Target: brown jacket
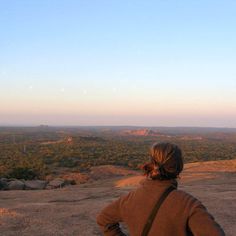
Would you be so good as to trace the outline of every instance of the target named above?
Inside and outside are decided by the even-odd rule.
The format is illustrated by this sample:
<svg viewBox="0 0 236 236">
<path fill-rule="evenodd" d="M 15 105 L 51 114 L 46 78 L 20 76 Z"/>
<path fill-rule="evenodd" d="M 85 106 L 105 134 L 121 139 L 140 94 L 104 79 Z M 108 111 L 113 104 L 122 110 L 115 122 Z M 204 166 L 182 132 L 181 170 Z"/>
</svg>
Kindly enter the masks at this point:
<svg viewBox="0 0 236 236">
<path fill-rule="evenodd" d="M 179 190 L 175 190 L 170 193 L 161 206 L 157 214 L 149 232 L 149 236 L 188 236 L 192 235 L 197 236 L 224 236 L 225 234 L 219 225 L 215 222 L 213 217 L 209 214 L 204 206 L 195 198 L 186 192 Z M 148 179 L 143 182 L 141 186 L 127 195 L 121 197 L 103 209 L 101 213 L 97 217 L 97 222 L 105 236 L 113 236 L 124 235 L 119 226 L 119 222 L 125 222 L 128 227 L 131 236 L 140 236 L 148 218 L 155 204 L 162 194 L 169 186 L 174 185 L 178 186 L 176 180 L 166 180 L 162 181 L 158 180 L 150 180 Z"/>
</svg>

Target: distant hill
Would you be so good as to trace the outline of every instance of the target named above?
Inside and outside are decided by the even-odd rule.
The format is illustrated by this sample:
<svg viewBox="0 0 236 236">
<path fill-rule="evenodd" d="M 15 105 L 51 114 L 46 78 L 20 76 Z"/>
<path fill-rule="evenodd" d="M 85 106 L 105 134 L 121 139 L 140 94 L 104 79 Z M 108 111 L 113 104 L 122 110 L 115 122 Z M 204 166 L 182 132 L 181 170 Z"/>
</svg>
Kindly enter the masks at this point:
<svg viewBox="0 0 236 236">
<path fill-rule="evenodd" d="M 150 129 L 144 128 L 142 129 L 137 129 L 133 130 L 127 129 L 121 131 L 120 133 L 124 135 L 128 135 L 143 136 L 157 136 L 164 135 L 162 134 L 157 131 L 152 130 Z"/>
</svg>

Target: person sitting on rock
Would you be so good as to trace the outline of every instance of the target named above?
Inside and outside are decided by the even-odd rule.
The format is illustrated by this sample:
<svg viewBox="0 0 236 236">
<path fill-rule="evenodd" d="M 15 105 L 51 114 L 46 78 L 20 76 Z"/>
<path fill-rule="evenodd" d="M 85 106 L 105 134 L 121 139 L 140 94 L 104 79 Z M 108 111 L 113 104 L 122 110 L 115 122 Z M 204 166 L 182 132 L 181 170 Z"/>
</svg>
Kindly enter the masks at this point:
<svg viewBox="0 0 236 236">
<path fill-rule="evenodd" d="M 126 195 L 121 197 L 104 208 L 97 217 L 97 222 L 105 236 L 120 236 L 125 235 L 120 228 L 119 222 L 124 222 L 127 226 L 131 236 L 192 236 L 225 236 L 224 231 L 200 201 L 191 195 L 181 190 L 177 190 L 177 182 L 176 180 L 183 169 L 183 163 L 182 152 L 178 146 L 170 143 L 157 143 L 152 146 L 150 161 L 142 166 L 144 172 L 147 177 L 136 190 L 132 191 Z"/>
</svg>

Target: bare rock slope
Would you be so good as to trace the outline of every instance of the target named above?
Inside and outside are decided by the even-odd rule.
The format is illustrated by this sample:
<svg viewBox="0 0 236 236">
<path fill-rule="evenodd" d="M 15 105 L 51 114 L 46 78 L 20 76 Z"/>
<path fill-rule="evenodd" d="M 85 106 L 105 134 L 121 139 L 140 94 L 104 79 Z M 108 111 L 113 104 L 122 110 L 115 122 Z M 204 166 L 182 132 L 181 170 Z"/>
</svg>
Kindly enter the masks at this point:
<svg viewBox="0 0 236 236">
<path fill-rule="evenodd" d="M 136 186 L 143 177 L 134 172 L 132 177 L 117 177 L 117 170 L 112 178 L 111 167 L 108 168 L 109 172 L 109 178 L 104 179 L 100 178 L 103 172 L 106 177 L 106 167 L 102 167 L 102 173 L 94 172 L 94 177 L 97 173 L 100 177 L 99 180 L 80 185 L 70 186 L 63 189 L 26 191 L 0 191 L 0 235 L 5 236 L 29 236 L 33 235 L 38 236 L 78 236 L 102 235 L 97 227 L 95 219 L 98 212 L 105 205 L 121 195 L 126 193 Z M 190 193 L 199 198 L 222 226 L 228 236 L 236 235 L 236 193 L 236 160 L 222 161 L 198 163 L 187 164 L 184 172 L 180 180 L 180 188 Z"/>
</svg>

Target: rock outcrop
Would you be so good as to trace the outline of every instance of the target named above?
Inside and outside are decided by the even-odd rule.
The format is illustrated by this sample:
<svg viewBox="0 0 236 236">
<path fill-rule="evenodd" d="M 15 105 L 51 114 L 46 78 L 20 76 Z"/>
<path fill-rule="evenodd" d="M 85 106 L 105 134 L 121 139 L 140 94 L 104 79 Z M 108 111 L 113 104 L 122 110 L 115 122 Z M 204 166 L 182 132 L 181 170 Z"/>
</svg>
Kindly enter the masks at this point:
<svg viewBox="0 0 236 236">
<path fill-rule="evenodd" d="M 11 180 L 13 181 L 9 181 L 7 187 L 8 190 L 23 190 L 25 186 L 24 182 L 20 180 Z"/>
<path fill-rule="evenodd" d="M 63 179 L 58 179 L 60 178 L 56 179 L 55 179 L 49 182 L 46 188 L 49 189 L 61 188 L 65 186 L 65 185 L 69 183 L 65 180 Z"/>
<path fill-rule="evenodd" d="M 58 179 L 59 178 L 50 181 L 40 180 L 23 180 L 13 179 L 1 178 L 0 181 L 0 190 L 37 190 L 50 189 L 61 188 L 67 185 L 71 185 L 76 184 L 74 180 Z"/>
<path fill-rule="evenodd" d="M 24 181 L 25 185 L 25 190 L 40 190 L 45 189 L 47 185 L 47 181 L 39 180 L 26 180 L 28 181 Z"/>
<path fill-rule="evenodd" d="M 5 178 L 1 178 L 0 181 L 0 190 L 6 190 L 8 185 L 8 180 Z"/>
</svg>

